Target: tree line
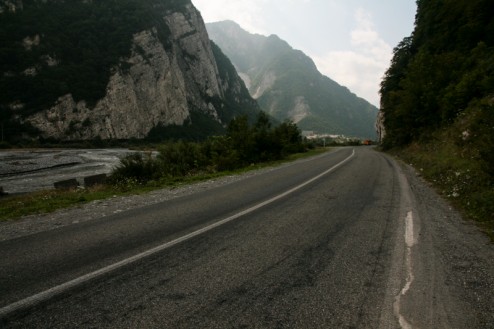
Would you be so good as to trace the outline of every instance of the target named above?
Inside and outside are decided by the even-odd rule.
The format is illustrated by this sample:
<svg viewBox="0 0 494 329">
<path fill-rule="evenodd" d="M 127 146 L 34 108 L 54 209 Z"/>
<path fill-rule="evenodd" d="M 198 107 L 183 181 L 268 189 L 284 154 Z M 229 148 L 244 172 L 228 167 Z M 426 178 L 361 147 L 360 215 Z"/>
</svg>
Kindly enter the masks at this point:
<svg viewBox="0 0 494 329">
<path fill-rule="evenodd" d="M 455 124 L 462 126 L 464 136 L 456 136 L 455 142 L 461 144 L 469 143 L 478 148 L 478 157 L 494 172 L 494 160 L 492 156 L 494 149 L 494 3 L 490 0 L 449 0 L 445 1 L 431 0 L 418 0 L 415 28 L 411 36 L 403 39 L 394 50 L 392 61 L 381 84 L 381 109 L 384 114 L 384 122 L 386 133 L 383 143 L 384 148 L 402 147 L 414 142 L 426 142 L 431 139 L 436 131 L 449 127 Z"/>
<path fill-rule="evenodd" d="M 134 183 L 144 183 L 177 177 L 192 175 L 199 173 L 211 173 L 232 170 L 248 166 L 252 164 L 282 159 L 290 154 L 302 152 L 306 149 L 300 130 L 293 122 L 287 121 L 275 126 L 271 122 L 268 115 L 264 112 L 260 112 L 254 122 L 250 123 L 247 116 L 243 115 L 233 119 L 229 124 L 225 135 L 212 136 L 201 142 L 187 141 L 183 140 L 165 143 L 159 147 L 157 156 L 140 152 L 133 153 L 121 160 L 120 165 L 111 173 L 110 181 L 116 184 L 124 183 L 130 181 Z"/>
<path fill-rule="evenodd" d="M 453 1 L 419 0 L 414 33 L 409 37 L 404 38 L 394 50 L 394 56 L 381 84 L 381 107 L 385 115 L 386 137 L 383 144 L 388 147 L 401 146 L 429 136 L 431 132 L 443 126 L 451 124 L 472 102 L 481 100 L 494 92 L 494 16 L 494 2 L 487 0 L 463 0 Z"/>
</svg>

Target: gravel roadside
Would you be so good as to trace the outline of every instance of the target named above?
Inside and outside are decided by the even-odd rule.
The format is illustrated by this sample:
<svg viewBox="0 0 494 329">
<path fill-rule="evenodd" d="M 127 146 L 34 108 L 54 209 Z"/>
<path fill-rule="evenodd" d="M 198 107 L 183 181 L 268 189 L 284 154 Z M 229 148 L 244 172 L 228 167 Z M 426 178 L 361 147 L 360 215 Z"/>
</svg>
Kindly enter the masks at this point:
<svg viewBox="0 0 494 329">
<path fill-rule="evenodd" d="M 414 195 L 416 204 L 420 205 L 419 210 L 420 223 L 418 247 L 412 252 L 416 253 L 419 268 L 429 278 L 427 284 L 428 288 L 417 294 L 430 294 L 430 306 L 424 305 L 424 313 L 432 305 L 443 305 L 444 309 L 454 310 L 444 319 L 433 318 L 435 328 L 443 327 L 445 322 L 447 328 L 494 328 L 494 252 L 494 245 L 486 235 L 471 221 L 462 218 L 461 214 L 436 193 L 431 185 L 422 178 L 419 173 L 410 166 L 402 164 L 403 171 L 406 176 Z M 445 291 L 448 298 L 437 299 L 437 295 L 443 295 Z M 416 318 L 415 322 L 420 328 L 422 319 Z"/>
<path fill-rule="evenodd" d="M 18 220 L 3 222 L 0 223 L 0 241 L 4 241 L 39 232 L 55 229 L 64 226 L 75 224 L 86 221 L 99 219 L 116 213 L 157 203 L 217 187 L 223 185 L 229 184 L 240 180 L 272 170 L 274 169 L 270 167 L 251 171 L 238 175 L 234 175 L 226 176 L 175 188 L 168 188 L 156 190 L 145 194 L 125 196 L 117 196 L 107 199 L 94 201 L 75 207 L 58 210 L 52 213 L 26 216 Z"/>
</svg>

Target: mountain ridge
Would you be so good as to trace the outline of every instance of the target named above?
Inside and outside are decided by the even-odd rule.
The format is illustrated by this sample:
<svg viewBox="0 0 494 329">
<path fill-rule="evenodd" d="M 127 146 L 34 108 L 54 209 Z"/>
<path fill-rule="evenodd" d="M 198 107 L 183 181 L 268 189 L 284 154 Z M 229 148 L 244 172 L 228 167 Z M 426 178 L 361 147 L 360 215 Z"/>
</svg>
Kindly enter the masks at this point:
<svg viewBox="0 0 494 329">
<path fill-rule="evenodd" d="M 235 66 L 246 84 L 250 93 L 258 102 L 262 109 L 279 120 L 292 119 L 302 130 L 310 130 L 321 133 L 343 134 L 349 136 L 374 139 L 376 135 L 375 128 L 375 121 L 378 111 L 376 107 L 353 93 L 347 88 L 320 73 L 312 59 L 299 50 L 294 49 L 285 41 L 275 35 L 265 36 L 250 33 L 242 29 L 240 25 L 231 20 L 205 24 L 210 38 L 219 45 Z"/>
<path fill-rule="evenodd" d="M 0 97 L 0 120 L 7 123 L 4 135 L 11 141 L 28 138 L 51 138 L 59 140 L 116 139 L 147 138 L 151 132 L 159 139 L 169 127 L 196 127 L 188 130 L 205 130 L 203 134 L 218 132 L 234 117 L 240 114 L 253 115 L 259 111 L 258 105 L 250 96 L 226 56 L 210 42 L 201 15 L 189 0 L 152 0 L 145 3 L 135 0 L 97 2 L 82 0 L 67 3 L 63 1 L 17 1 L 2 0 L 0 4 L 0 35 L 5 42 L 0 47 L 0 86 L 4 92 Z"/>
</svg>

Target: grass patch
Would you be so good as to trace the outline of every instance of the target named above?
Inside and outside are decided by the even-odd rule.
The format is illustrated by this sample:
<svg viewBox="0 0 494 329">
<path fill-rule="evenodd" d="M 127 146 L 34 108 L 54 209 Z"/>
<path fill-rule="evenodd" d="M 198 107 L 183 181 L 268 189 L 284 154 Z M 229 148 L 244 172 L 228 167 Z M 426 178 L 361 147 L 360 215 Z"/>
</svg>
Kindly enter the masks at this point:
<svg viewBox="0 0 494 329">
<path fill-rule="evenodd" d="M 50 190 L 42 191 L 19 195 L 3 197 L 0 201 L 0 221 L 13 220 L 26 215 L 50 213 L 56 210 L 86 203 L 95 200 L 104 199 L 114 195 L 114 191 L 110 187 L 102 186 L 89 189 L 69 190 L 71 191 Z"/>
<path fill-rule="evenodd" d="M 92 201 L 105 199 L 116 196 L 142 194 L 155 190 L 163 188 L 174 188 L 180 186 L 208 180 L 229 175 L 236 175 L 259 169 L 280 165 L 284 163 L 321 154 L 328 151 L 328 148 L 318 148 L 302 153 L 293 154 L 288 156 L 283 160 L 269 162 L 256 164 L 230 171 L 212 172 L 197 172 L 191 175 L 163 178 L 157 181 L 152 180 L 145 183 L 140 183 L 136 180 L 130 179 L 119 183 L 115 185 L 110 185 L 98 186 L 87 189 L 79 189 L 67 191 L 51 190 L 42 191 L 19 195 L 0 198 L 0 221 L 6 221 L 18 219 L 24 216 L 49 213 L 61 209 L 78 206 Z"/>
<path fill-rule="evenodd" d="M 414 143 L 403 149 L 388 152 L 400 158 L 420 172 L 424 178 L 432 184 L 440 195 L 446 199 L 469 220 L 475 221 L 478 225 L 490 238 L 494 243 L 494 183 L 491 175 L 485 169 L 485 165 L 475 154 L 475 150 L 464 147 L 460 144 L 455 142 L 457 131 L 450 129 L 436 132 L 432 139 L 425 143 Z"/>
</svg>

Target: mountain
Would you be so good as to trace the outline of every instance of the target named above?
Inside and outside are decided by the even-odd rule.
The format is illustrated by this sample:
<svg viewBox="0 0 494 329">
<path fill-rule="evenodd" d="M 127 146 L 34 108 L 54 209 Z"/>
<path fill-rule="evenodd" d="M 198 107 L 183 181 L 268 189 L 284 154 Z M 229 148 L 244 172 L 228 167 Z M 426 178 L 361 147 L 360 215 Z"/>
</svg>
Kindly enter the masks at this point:
<svg viewBox="0 0 494 329">
<path fill-rule="evenodd" d="M 262 109 L 279 120 L 292 119 L 301 129 L 324 133 L 341 134 L 364 138 L 375 138 L 376 134 L 374 125 L 378 111 L 376 107 L 352 93 L 346 88 L 320 73 L 312 60 L 301 51 L 293 49 L 289 44 L 275 35 L 268 37 L 247 32 L 234 22 L 228 21 L 205 24 L 211 39 L 219 46 L 230 59 L 245 82 L 251 94 L 258 102 Z"/>
<path fill-rule="evenodd" d="M 383 142 L 386 147 L 400 147 L 417 141 L 426 140 L 439 129 L 447 128 L 460 119 L 464 122 L 464 131 L 476 131 L 478 142 L 493 141 L 492 128 L 486 128 L 481 135 L 479 129 L 468 128 L 467 122 L 493 122 L 494 74 L 494 2 L 486 0 L 430 1 L 422 0 L 417 2 L 418 7 L 414 31 L 412 35 L 403 39 L 395 49 L 391 65 L 387 71 L 381 85 L 381 100 L 380 127 L 383 132 Z"/>
<path fill-rule="evenodd" d="M 237 114 L 255 115 L 260 110 L 229 60 L 209 38 L 200 14 L 189 0 L 113 0 L 103 1 L 81 0 L 0 0 L 0 104 L 0 120 L 2 124 L 2 139 L 14 141 L 24 138 L 51 138 L 59 140 L 68 140 L 154 138 L 186 132 L 195 135 L 205 135 L 219 131 Z"/>
</svg>

